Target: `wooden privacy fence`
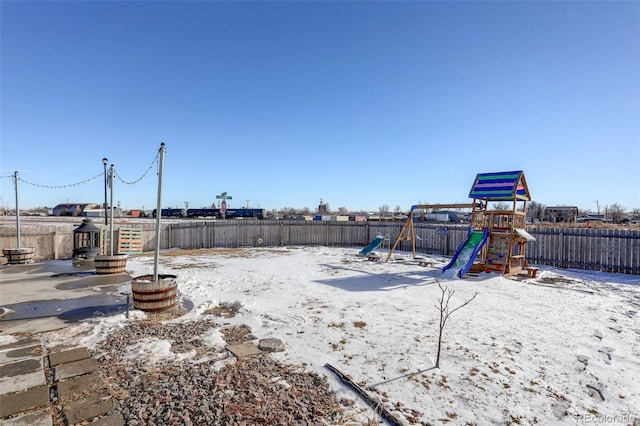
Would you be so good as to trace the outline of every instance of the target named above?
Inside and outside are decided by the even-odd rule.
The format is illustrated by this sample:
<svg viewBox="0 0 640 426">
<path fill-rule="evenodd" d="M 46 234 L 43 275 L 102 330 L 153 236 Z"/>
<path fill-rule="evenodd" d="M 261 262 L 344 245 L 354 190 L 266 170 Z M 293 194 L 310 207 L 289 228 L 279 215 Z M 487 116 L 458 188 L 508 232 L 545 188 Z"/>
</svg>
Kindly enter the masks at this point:
<svg viewBox="0 0 640 426">
<path fill-rule="evenodd" d="M 279 220 L 267 221 L 228 220 L 228 221 L 187 221 L 167 225 L 167 247 L 187 249 L 223 247 L 240 247 L 310 245 L 341 247 L 352 247 L 365 246 L 378 235 L 389 236 L 392 245 L 402 228 L 402 223 L 376 222 L 301 221 L 296 220 L 288 221 Z M 452 255 L 467 235 L 468 226 L 437 226 L 425 224 L 421 226 L 416 225 L 416 250 L 425 253 Z M 411 250 L 411 243 L 403 240 L 396 250 Z"/>
<path fill-rule="evenodd" d="M 57 259 L 63 257 L 71 257 L 73 249 L 73 237 L 72 228 L 66 225 L 58 226 L 52 226 L 47 226 L 24 227 L 21 231 L 21 247 L 30 247 L 34 248 L 34 259 Z M 0 249 L 17 247 L 16 232 L 15 227 L 8 226 L 0 227 Z"/>
<path fill-rule="evenodd" d="M 526 230 L 536 238 L 536 242 L 529 242 L 527 246 L 527 259 L 531 263 L 550 265 L 562 268 L 576 268 L 628 274 L 640 275 L 640 230 L 622 229 L 558 228 L 532 227 Z"/>
<path fill-rule="evenodd" d="M 363 247 L 378 235 L 388 236 L 392 245 L 404 224 L 397 222 L 348 222 L 326 221 L 270 220 L 251 220 L 175 220 L 162 222 L 160 247 L 164 249 L 173 248 L 189 249 L 227 247 L 269 247 L 307 245 L 338 247 Z M 530 264 L 550 265 L 561 268 L 574 268 L 640 275 L 640 230 L 621 229 L 553 228 L 533 226 L 526 229 L 537 241 L 527 243 L 527 258 Z M 416 252 L 451 256 L 467 235 L 468 225 L 416 223 L 414 228 L 416 236 Z M 23 232 L 23 247 L 36 247 L 35 259 L 67 258 L 72 256 L 72 230 L 62 229 L 52 231 L 48 229 L 39 233 L 35 231 Z M 130 252 L 153 251 L 155 247 L 155 226 L 153 222 L 142 220 L 134 226 L 122 226 L 118 231 L 127 236 L 127 242 L 119 250 Z M 0 247 L 6 248 L 15 246 L 15 234 L 3 228 L 0 238 Z M 411 251 L 411 241 L 401 241 L 396 250 L 401 251 Z"/>
<path fill-rule="evenodd" d="M 238 247 L 303 245 L 315 245 L 345 247 L 365 246 L 377 235 L 389 236 L 391 243 L 395 241 L 402 227 L 403 223 L 374 222 L 290 221 L 212 221 L 186 222 L 168 224 L 166 247 L 189 248 Z M 537 239 L 527 244 L 527 258 L 530 264 L 550 265 L 555 267 L 584 269 L 640 275 L 640 230 L 615 229 L 567 228 L 528 227 L 527 231 Z M 416 223 L 414 228 L 416 236 L 416 252 L 428 254 L 452 255 L 468 234 L 468 226 Z M 411 241 L 401 241 L 396 250 L 411 251 Z"/>
</svg>

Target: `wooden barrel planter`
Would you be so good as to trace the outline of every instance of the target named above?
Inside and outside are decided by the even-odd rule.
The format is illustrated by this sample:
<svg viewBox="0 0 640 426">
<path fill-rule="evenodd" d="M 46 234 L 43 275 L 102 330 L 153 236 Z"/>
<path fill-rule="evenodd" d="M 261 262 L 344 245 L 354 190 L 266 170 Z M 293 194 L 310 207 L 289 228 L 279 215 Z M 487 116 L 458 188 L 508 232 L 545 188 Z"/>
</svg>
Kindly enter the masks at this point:
<svg viewBox="0 0 640 426">
<path fill-rule="evenodd" d="M 109 274 L 115 274 L 122 273 L 126 272 L 126 268 L 127 254 L 117 254 L 115 255 L 99 255 L 95 256 L 94 261 L 95 266 L 96 274 L 102 275 Z"/>
<path fill-rule="evenodd" d="M 158 281 L 153 281 L 154 275 L 146 275 L 134 278 L 131 282 L 134 308 L 149 312 L 160 312 L 176 308 L 178 304 L 177 293 L 177 283 L 175 275 L 168 275 L 158 275 Z"/>
<path fill-rule="evenodd" d="M 25 248 L 7 248 L 3 249 L 3 253 L 7 260 L 9 264 L 24 264 L 32 262 L 33 259 L 34 249 L 33 247 L 27 247 Z"/>
</svg>

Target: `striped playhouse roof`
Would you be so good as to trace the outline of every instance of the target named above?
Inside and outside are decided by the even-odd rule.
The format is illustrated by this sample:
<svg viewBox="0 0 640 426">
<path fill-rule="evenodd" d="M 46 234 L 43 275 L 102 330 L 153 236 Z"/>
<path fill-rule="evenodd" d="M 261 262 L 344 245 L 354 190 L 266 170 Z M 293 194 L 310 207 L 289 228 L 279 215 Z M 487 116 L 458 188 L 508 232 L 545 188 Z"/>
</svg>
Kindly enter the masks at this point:
<svg viewBox="0 0 640 426">
<path fill-rule="evenodd" d="M 516 200 L 531 201 L 530 194 L 526 182 L 523 171 L 512 171 L 508 172 L 481 173 L 477 175 L 473 185 L 469 194 L 469 198 L 481 199 L 489 201 L 512 201 Z"/>
</svg>

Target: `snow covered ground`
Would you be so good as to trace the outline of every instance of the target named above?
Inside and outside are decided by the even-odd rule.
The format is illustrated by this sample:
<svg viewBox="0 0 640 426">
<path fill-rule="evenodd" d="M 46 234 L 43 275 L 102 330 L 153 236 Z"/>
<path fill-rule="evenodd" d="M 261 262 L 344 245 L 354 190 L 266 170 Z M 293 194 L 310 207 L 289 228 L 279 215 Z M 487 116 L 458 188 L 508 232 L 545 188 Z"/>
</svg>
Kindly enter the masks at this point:
<svg viewBox="0 0 640 426">
<path fill-rule="evenodd" d="M 184 322 L 201 318 L 207 310 L 220 305 L 236 306 L 240 312 L 224 323 L 249 326 L 257 338 L 279 338 L 285 343 L 286 351 L 272 355 L 284 362 L 298 364 L 328 377 L 332 388 L 342 397 L 359 400 L 358 396 L 336 379 L 324 366 L 327 362 L 346 374 L 410 422 L 465 424 L 576 424 L 589 423 L 640 424 L 640 278 L 633 276 L 540 267 L 537 279 L 519 277 L 508 279 L 493 273 L 459 279 L 447 275 L 436 280 L 438 266 L 446 265 L 446 259 L 434 256 L 434 267 L 420 267 L 405 253 L 398 253 L 391 262 L 372 262 L 357 256 L 358 248 L 293 247 L 277 248 L 165 252 L 160 260 L 160 274 L 176 274 L 182 304 L 191 308 L 185 315 L 171 321 Z M 94 347 L 110 331 L 125 324 L 124 314 L 108 318 L 98 318 L 57 332 L 55 339 Z M 437 283 L 456 292 L 450 301 L 453 309 L 478 293 L 474 300 L 451 315 L 444 331 L 440 369 L 433 368 L 437 350 L 439 311 L 436 307 L 442 293 Z M 142 342 L 130 350 L 143 356 L 153 353 L 156 360 L 185 358 L 194 354 L 171 354 L 169 345 L 149 341 L 147 349 Z M 130 257 L 127 268 L 133 277 L 153 272 L 153 256 Z M 211 330 L 205 338 L 209 345 L 225 345 L 217 330 Z M 146 315 L 135 310 L 128 321 L 138 321 Z M 376 418 L 372 411 L 362 413 L 362 420 Z"/>
</svg>

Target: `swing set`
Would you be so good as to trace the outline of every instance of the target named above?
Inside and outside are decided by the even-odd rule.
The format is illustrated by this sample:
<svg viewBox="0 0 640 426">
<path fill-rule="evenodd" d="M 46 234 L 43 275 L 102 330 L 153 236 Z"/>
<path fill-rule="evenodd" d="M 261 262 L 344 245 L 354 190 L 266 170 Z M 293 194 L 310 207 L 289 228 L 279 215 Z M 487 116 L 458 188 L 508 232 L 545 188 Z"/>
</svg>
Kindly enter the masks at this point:
<svg viewBox="0 0 640 426">
<path fill-rule="evenodd" d="M 470 204 L 420 204 L 412 206 L 407 219 L 402 228 L 385 261 L 389 261 L 395 249 L 401 241 L 410 241 L 411 243 L 413 258 L 416 259 L 416 238 L 414 224 L 415 211 L 423 209 L 447 209 L 470 208 L 474 209 L 474 203 Z"/>
<path fill-rule="evenodd" d="M 470 272 L 498 272 L 506 276 L 515 275 L 525 270 L 530 277 L 535 277 L 538 268 L 528 266 L 526 259 L 526 243 L 536 239 L 525 230 L 526 210 L 526 203 L 531 200 L 530 194 L 523 171 L 478 173 L 468 196 L 474 201 L 469 204 L 425 204 L 412 206 L 410 213 L 386 259 L 389 260 L 400 241 L 411 241 L 413 258 L 416 259 L 414 220 L 414 212 L 419 209 L 472 208 L 471 228 L 477 231 L 487 231 L 488 237 L 479 250 L 477 259 L 470 259 L 473 263 L 470 267 Z M 510 208 L 504 209 L 502 203 L 511 202 Z M 493 210 L 489 210 L 489 203 L 501 203 L 493 206 Z"/>
</svg>

